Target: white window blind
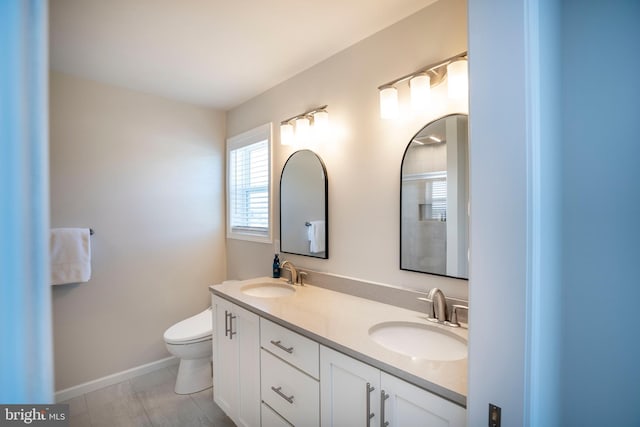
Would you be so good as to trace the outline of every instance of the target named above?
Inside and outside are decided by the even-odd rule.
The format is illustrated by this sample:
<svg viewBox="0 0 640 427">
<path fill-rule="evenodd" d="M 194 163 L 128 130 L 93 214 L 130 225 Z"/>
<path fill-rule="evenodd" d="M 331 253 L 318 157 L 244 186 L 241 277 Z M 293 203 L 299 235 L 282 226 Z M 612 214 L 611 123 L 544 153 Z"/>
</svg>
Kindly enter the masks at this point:
<svg viewBox="0 0 640 427">
<path fill-rule="evenodd" d="M 270 125 L 267 125 L 228 140 L 227 152 L 228 190 L 228 222 L 227 233 L 228 237 L 241 239 L 263 241 L 270 241 L 271 237 L 270 222 L 271 213 L 270 194 Z"/>
<path fill-rule="evenodd" d="M 447 184 L 446 180 L 435 180 L 431 182 L 431 194 L 432 198 L 431 211 L 431 218 L 436 219 L 442 220 L 446 220 L 447 196 Z"/>
</svg>

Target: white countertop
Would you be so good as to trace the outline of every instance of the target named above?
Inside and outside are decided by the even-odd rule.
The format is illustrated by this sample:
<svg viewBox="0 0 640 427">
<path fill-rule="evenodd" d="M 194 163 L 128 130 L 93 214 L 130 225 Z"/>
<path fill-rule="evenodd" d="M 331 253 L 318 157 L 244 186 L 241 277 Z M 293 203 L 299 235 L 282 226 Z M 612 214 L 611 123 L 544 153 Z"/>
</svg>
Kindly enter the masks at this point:
<svg viewBox="0 0 640 427">
<path fill-rule="evenodd" d="M 250 284 L 270 282 L 286 283 L 283 279 L 262 277 L 253 279 L 231 283 L 210 286 L 211 291 L 216 295 L 229 300 L 257 314 L 291 329 L 321 343 L 441 396 L 462 406 L 466 406 L 467 382 L 467 359 L 452 361 L 434 361 L 414 358 L 394 352 L 383 347 L 370 338 L 368 332 L 371 327 L 382 322 L 393 321 L 401 321 L 427 324 L 433 327 L 442 328 L 467 340 L 468 333 L 466 329 L 434 324 L 426 320 L 426 314 L 310 285 L 295 286 L 296 292 L 290 296 L 275 298 L 252 297 L 243 293 L 240 288 Z"/>
</svg>

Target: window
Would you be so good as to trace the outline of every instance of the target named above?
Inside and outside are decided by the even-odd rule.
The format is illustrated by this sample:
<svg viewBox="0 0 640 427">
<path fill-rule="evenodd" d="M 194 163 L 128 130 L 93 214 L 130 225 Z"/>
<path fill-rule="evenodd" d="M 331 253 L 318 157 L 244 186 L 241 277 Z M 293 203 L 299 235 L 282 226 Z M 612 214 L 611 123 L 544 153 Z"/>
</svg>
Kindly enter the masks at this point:
<svg viewBox="0 0 640 427">
<path fill-rule="evenodd" d="M 231 238 L 271 243 L 271 124 L 266 124 L 227 140 L 227 237 Z"/>
<path fill-rule="evenodd" d="M 418 182 L 419 187 L 424 193 L 422 200 L 418 205 L 418 217 L 420 221 L 429 221 L 433 220 L 442 221 L 447 221 L 447 175 L 445 170 L 438 172 L 428 172 L 419 174 L 407 175 L 403 176 L 403 187 L 412 181 Z"/>
<path fill-rule="evenodd" d="M 431 205 L 431 219 L 436 219 L 442 221 L 446 221 L 447 197 L 447 183 L 446 179 L 434 180 L 430 181 Z"/>
</svg>

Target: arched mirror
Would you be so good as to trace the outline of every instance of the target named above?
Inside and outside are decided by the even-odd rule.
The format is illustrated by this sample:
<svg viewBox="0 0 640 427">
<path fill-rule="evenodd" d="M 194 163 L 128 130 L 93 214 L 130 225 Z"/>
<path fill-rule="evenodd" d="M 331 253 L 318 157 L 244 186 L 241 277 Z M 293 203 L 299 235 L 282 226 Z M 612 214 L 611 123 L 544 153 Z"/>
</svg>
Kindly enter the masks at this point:
<svg viewBox="0 0 640 427">
<path fill-rule="evenodd" d="M 320 157 L 310 150 L 301 150 L 292 154 L 284 165 L 280 181 L 280 236 L 282 252 L 320 258 L 328 259 L 328 211 L 327 200 L 328 190 L 326 169 Z"/>
<path fill-rule="evenodd" d="M 460 114 L 456 114 L 443 117 L 426 125 L 410 141 L 404 153 L 401 170 L 400 269 L 468 279 L 469 201 L 468 116 Z"/>
</svg>

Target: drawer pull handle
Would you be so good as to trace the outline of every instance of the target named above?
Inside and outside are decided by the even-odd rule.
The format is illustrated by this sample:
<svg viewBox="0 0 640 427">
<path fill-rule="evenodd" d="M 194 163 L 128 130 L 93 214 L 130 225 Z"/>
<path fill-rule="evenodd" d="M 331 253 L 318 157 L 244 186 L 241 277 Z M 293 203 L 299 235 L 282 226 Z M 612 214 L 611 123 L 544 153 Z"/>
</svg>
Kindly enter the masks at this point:
<svg viewBox="0 0 640 427">
<path fill-rule="evenodd" d="M 287 401 L 292 404 L 293 404 L 294 396 L 287 396 L 281 391 L 282 387 L 277 387 L 271 386 L 271 388 L 274 392 Z"/>
<path fill-rule="evenodd" d="M 277 341 L 271 340 L 270 343 L 284 351 L 290 354 L 292 354 L 294 349 L 294 347 L 290 347 L 288 348 L 282 345 L 280 340 Z"/>
</svg>

